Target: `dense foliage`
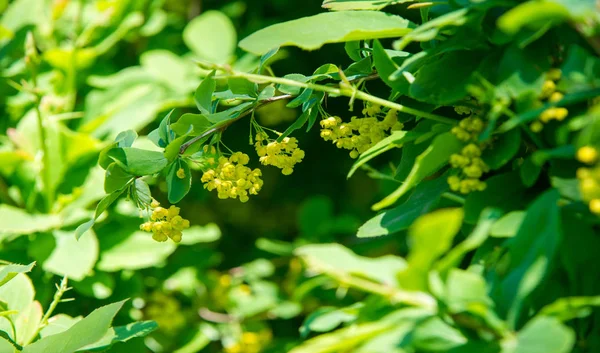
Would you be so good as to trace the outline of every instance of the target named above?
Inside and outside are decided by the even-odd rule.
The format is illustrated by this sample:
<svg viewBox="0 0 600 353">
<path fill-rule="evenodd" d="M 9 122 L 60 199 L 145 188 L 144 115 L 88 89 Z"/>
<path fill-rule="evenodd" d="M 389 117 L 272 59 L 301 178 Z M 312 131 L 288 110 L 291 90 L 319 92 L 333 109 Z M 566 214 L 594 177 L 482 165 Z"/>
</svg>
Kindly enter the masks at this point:
<svg viewBox="0 0 600 353">
<path fill-rule="evenodd" d="M 600 247 L 600 10 L 594 0 L 453 0 L 446 2 L 412 2 L 388 0 L 326 0 L 322 2 L 263 1 L 61 0 L 0 0 L 0 113 L 0 254 L 0 352 L 201 352 L 386 353 L 391 352 L 556 353 L 600 351 L 600 268 L 594 254 Z"/>
</svg>

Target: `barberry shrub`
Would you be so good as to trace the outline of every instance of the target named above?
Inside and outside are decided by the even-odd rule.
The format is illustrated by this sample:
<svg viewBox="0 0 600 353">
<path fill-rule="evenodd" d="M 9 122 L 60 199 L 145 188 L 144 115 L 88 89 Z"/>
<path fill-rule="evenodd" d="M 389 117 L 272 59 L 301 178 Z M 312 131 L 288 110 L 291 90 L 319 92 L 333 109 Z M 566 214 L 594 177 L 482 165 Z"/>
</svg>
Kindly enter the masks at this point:
<svg viewBox="0 0 600 353">
<path fill-rule="evenodd" d="M 600 284 L 595 280 L 600 273 L 594 253 L 598 247 L 600 217 L 600 11 L 591 0 L 416 2 L 326 0 L 322 6 L 330 11 L 266 27 L 240 41 L 240 48 L 259 57 L 251 67 L 236 65 L 209 56 L 195 62 L 203 78 L 192 96 L 198 112 L 176 116 L 172 110 L 146 138 L 154 145 L 140 143 L 135 129 L 121 132 L 99 155 L 99 166 L 105 170 L 104 189 L 107 195 L 99 202 L 91 219 L 72 232 L 75 238 L 85 239 L 100 216 L 124 194 L 141 212 L 140 233 L 168 246 L 185 242 L 190 222 L 180 216 L 178 206 L 161 207 L 151 196 L 149 180 L 165 179 L 168 203 L 177 204 L 186 197 L 196 181 L 219 198 L 248 202 L 264 187 L 261 168 L 277 168 L 287 177 L 297 164 L 324 157 L 305 154 L 302 137 L 314 133 L 356 159 L 348 174 L 349 179 L 360 169 L 395 186 L 389 194 L 371 206 L 377 213 L 357 230 L 357 238 L 394 237 L 408 249 L 405 253 L 372 258 L 357 255 L 341 244 L 302 244 L 271 251 L 301 259 L 309 278 L 295 294 L 299 297 L 318 287 L 336 287 L 339 299 L 351 291 L 356 301 L 344 307 L 315 307 L 299 329 L 304 341 L 284 347 L 289 352 L 444 352 L 555 353 L 600 351 Z M 277 291 L 264 282 L 248 279 L 261 271 L 245 269 L 233 285 L 231 275 L 220 275 L 214 299 L 224 308 L 231 295 L 237 317 L 249 317 L 261 313 L 281 318 L 298 308 L 273 305 L 262 312 L 240 299 Z M 327 62 L 308 75 L 275 73 L 272 66 L 281 47 L 293 46 L 310 51 L 341 42 L 352 64 L 343 67 Z M 258 109 L 281 102 L 302 112 L 283 132 L 262 126 L 254 114 Z M 270 334 L 247 327 L 237 341 L 222 340 L 226 352 L 260 351 L 268 345 Z M 253 155 L 227 148 L 228 126 L 246 123 Z M 217 323 L 237 322 L 235 318 L 204 311 L 199 315 Z M 25 61 L 32 72 L 36 71 L 36 52 L 31 44 Z M 371 166 L 376 158 L 392 158 L 392 167 L 379 170 Z M 349 107 L 343 112 L 329 112 L 328 101 L 341 101 Z M 298 262 L 289 265 L 297 272 Z"/>
<path fill-rule="evenodd" d="M 259 164 L 280 168 L 284 175 L 291 174 L 296 163 L 312 163 L 302 150 L 302 127 L 309 133 L 320 126 L 320 136 L 357 159 L 348 176 L 388 150 L 402 149 L 399 167 L 379 174 L 399 182 L 396 190 L 372 206 L 378 214 L 358 229 L 358 237 L 405 236 L 409 246 L 408 256 L 371 259 L 356 256 L 339 245 L 308 245 L 295 249 L 310 271 L 328 276 L 343 286 L 372 294 L 360 310 L 317 311 L 306 320 L 303 330 L 328 331 L 299 345 L 291 352 L 533 352 L 555 353 L 600 350 L 598 310 L 600 287 L 586 280 L 588 271 L 598 274 L 593 254 L 599 236 L 600 184 L 598 153 L 600 146 L 600 61 L 598 57 L 599 13 L 593 1 L 532 1 L 519 4 L 494 1 L 411 4 L 399 14 L 385 13 L 396 1 L 326 1 L 324 6 L 332 11 L 266 27 L 241 41 L 240 47 L 262 58 L 250 72 L 219 63 L 197 62 L 207 74 L 194 94 L 199 113 L 174 117 L 170 113 L 149 137 L 164 153 L 135 149 L 121 139 L 103 153 L 108 182 L 114 173 L 120 179 L 163 173 L 167 179 L 169 202 L 178 203 L 195 180 L 204 183 L 207 190 L 216 190 L 220 198 L 237 198 L 244 203 L 263 186 L 260 169 L 246 166 Z M 328 43 L 343 43 L 353 63 L 345 68 L 326 63 L 309 75 L 292 74 L 277 76 L 267 67 L 280 47 L 290 45 L 313 51 Z M 254 110 L 282 99 L 303 112 L 284 132 L 267 129 L 254 118 Z M 233 124 L 247 124 L 256 156 L 228 150 L 226 128 Z M 347 113 L 329 114 L 326 103 L 333 99 L 349 102 Z M 382 81 L 390 92 L 383 97 L 368 92 Z M 312 328 L 316 320 L 326 320 L 328 329 Z M 418 22 L 403 18 L 416 13 L 421 14 Z M 148 222 L 142 226 L 154 230 Z"/>
</svg>

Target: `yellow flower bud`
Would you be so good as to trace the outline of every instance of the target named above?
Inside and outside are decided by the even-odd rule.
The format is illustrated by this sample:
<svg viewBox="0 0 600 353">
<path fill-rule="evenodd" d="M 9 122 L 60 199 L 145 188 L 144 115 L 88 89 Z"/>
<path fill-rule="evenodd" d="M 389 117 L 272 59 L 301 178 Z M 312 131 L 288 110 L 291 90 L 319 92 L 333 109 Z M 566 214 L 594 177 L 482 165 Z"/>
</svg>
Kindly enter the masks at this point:
<svg viewBox="0 0 600 353">
<path fill-rule="evenodd" d="M 539 121 L 534 121 L 530 126 L 531 131 L 535 133 L 542 131 L 543 127 L 544 127 L 542 123 Z"/>
<path fill-rule="evenodd" d="M 555 92 L 551 94 L 548 100 L 551 102 L 557 102 L 563 99 L 564 95 L 562 93 L 558 92 Z"/>
<path fill-rule="evenodd" d="M 541 97 L 542 99 L 550 97 L 554 92 L 556 88 L 556 86 L 554 82 L 550 80 L 546 80 L 543 85 L 542 88 Z"/>
<path fill-rule="evenodd" d="M 185 170 L 183 168 L 179 168 L 176 173 L 176 176 L 180 179 L 184 179 L 186 177 Z"/>
<path fill-rule="evenodd" d="M 600 215 L 600 199 L 592 199 L 589 203 L 589 208 L 591 212 L 597 215 Z"/>
<path fill-rule="evenodd" d="M 581 162 L 588 164 L 592 164 L 598 160 L 598 151 L 593 147 L 589 146 L 585 146 L 580 148 L 579 148 L 576 154 L 576 158 Z"/>
</svg>

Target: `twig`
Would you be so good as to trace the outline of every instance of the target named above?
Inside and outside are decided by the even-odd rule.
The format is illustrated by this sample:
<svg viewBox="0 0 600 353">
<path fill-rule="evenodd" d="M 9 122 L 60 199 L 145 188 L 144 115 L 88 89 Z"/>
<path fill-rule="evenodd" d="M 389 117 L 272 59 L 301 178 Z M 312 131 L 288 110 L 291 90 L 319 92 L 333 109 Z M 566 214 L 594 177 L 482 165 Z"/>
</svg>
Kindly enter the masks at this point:
<svg viewBox="0 0 600 353">
<path fill-rule="evenodd" d="M 33 339 L 38 336 L 41 330 L 48 325 L 48 321 L 54 311 L 59 303 L 62 302 L 62 297 L 65 293 L 71 289 L 67 286 L 68 282 L 68 278 L 65 276 L 61 281 L 60 285 L 57 285 L 57 290 L 50 305 L 48 309 L 40 321 L 36 330 L 36 334 L 32 335 L 28 342 L 24 343 L 23 346 L 30 344 Z"/>
<path fill-rule="evenodd" d="M 228 323 L 236 321 L 233 317 L 227 314 L 220 313 L 209 310 L 211 309 L 205 308 L 200 308 L 198 312 L 199 316 L 205 320 L 217 323 Z"/>
<path fill-rule="evenodd" d="M 350 98 L 354 98 L 380 105 L 398 111 L 424 118 L 451 125 L 457 125 L 456 120 L 447 118 L 439 115 L 407 107 L 403 105 L 380 98 L 358 90 L 353 86 L 343 82 L 339 86 L 339 88 L 323 85 L 311 83 L 301 82 L 289 79 L 242 72 L 234 70 L 228 65 L 211 64 L 199 62 L 198 63 L 203 69 L 210 70 L 221 70 L 227 73 L 231 77 L 240 77 L 259 84 L 268 82 L 283 85 L 306 88 L 327 93 L 331 95 L 340 96 L 345 96 Z"/>
<path fill-rule="evenodd" d="M 191 139 L 185 143 L 181 145 L 180 149 L 179 154 L 183 154 L 189 147 L 198 141 L 216 132 L 225 130 L 229 126 L 235 122 L 251 114 L 255 110 L 259 109 L 264 106 L 273 102 L 281 100 L 288 99 L 292 97 L 292 95 L 286 94 L 269 98 L 262 101 L 253 108 L 246 111 L 241 114 L 237 117 L 226 121 L 221 124 L 219 124 L 212 128 L 207 130 L 201 134 Z"/>
</svg>

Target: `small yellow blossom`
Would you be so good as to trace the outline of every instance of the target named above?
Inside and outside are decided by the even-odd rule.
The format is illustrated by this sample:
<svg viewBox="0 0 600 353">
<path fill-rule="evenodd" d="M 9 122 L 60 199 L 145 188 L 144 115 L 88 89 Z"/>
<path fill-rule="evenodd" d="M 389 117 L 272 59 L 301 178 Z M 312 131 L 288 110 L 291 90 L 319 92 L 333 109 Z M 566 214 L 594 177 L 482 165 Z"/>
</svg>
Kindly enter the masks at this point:
<svg viewBox="0 0 600 353">
<path fill-rule="evenodd" d="M 597 215 L 600 215 L 600 199 L 592 199 L 589 204 L 589 208 L 591 212 Z"/>
<path fill-rule="evenodd" d="M 598 159 L 598 151 L 593 147 L 589 146 L 585 146 L 578 149 L 576 156 L 579 161 L 584 163 L 589 164 L 595 163 Z"/>
<path fill-rule="evenodd" d="M 180 179 L 184 179 L 186 176 L 185 170 L 183 168 L 179 168 L 176 173 L 176 176 Z"/>
<path fill-rule="evenodd" d="M 164 208 L 154 199 L 150 207 L 154 208 L 150 217 L 151 220 L 140 225 L 140 230 L 153 233 L 152 238 L 157 241 L 162 242 L 170 239 L 178 244 L 182 239 L 182 231 L 190 227 L 189 220 L 182 218 L 179 214 L 180 209 L 172 204 L 168 210 Z"/>
<path fill-rule="evenodd" d="M 257 168 L 253 170 L 246 166 L 249 162 L 249 156 L 240 152 L 235 152 L 229 158 L 222 156 L 218 158 L 218 164 L 213 168 L 206 170 L 202 175 L 201 180 L 204 184 L 204 188 L 210 191 L 217 190 L 217 194 L 220 199 L 237 198 L 242 202 L 248 202 L 250 194 L 257 195 L 263 184 L 261 171 Z"/>
<path fill-rule="evenodd" d="M 362 118 L 352 117 L 350 122 L 343 122 L 341 118 L 337 117 L 331 117 L 321 120 L 320 124 L 322 128 L 320 136 L 326 141 L 331 141 L 338 148 L 350 150 L 350 154 L 351 158 L 356 158 L 362 153 L 366 151 L 387 136 L 389 132 L 393 131 L 400 130 L 404 127 L 398 120 L 397 111 L 393 110 L 388 110 L 382 121 L 375 114 L 381 113 L 380 108 L 368 107 L 363 111 L 367 116 Z"/>
<path fill-rule="evenodd" d="M 293 169 L 296 164 L 301 162 L 305 156 L 305 152 L 299 148 L 297 139 L 293 137 L 284 137 L 280 143 L 275 140 L 269 140 L 267 134 L 260 132 L 256 135 L 256 141 L 255 146 L 260 162 L 264 165 L 271 165 L 281 169 L 283 175 L 289 175 L 293 173 Z"/>
</svg>

